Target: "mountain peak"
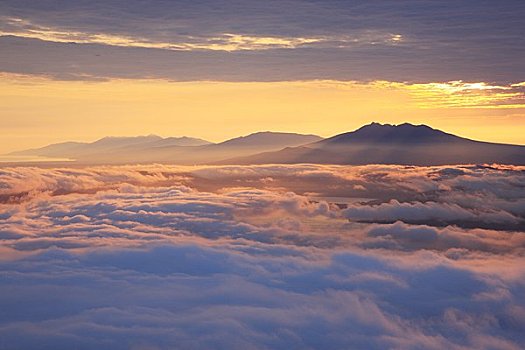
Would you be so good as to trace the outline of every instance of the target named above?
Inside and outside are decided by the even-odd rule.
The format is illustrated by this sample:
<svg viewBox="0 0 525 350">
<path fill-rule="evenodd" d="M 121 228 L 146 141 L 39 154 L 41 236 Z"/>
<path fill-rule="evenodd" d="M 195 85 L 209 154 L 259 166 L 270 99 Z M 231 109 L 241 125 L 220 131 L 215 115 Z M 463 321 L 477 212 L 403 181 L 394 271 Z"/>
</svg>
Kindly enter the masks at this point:
<svg viewBox="0 0 525 350">
<path fill-rule="evenodd" d="M 141 140 L 149 141 L 158 140 L 162 139 L 162 137 L 152 134 L 148 134 L 150 135 L 129 136 L 107 136 L 95 141 L 94 143 L 114 142 L 115 141 L 143 141 Z"/>
<path fill-rule="evenodd" d="M 447 142 L 451 142 L 461 140 L 461 138 L 430 127 L 424 124 L 416 125 L 407 122 L 396 125 L 373 122 L 354 131 L 341 134 L 335 136 L 319 142 L 318 144 L 327 145 L 336 145 L 350 143 L 365 143 L 391 144 L 389 143 L 399 144 Z"/>
<path fill-rule="evenodd" d="M 266 145 L 272 145 L 285 147 L 290 146 L 295 146 L 315 142 L 323 139 L 316 135 L 307 134 L 309 135 L 295 133 L 283 132 L 263 131 L 261 132 L 256 132 L 248 135 L 235 138 L 220 143 L 220 145 L 231 146 L 249 146 L 247 147 Z"/>
<path fill-rule="evenodd" d="M 392 124 L 386 123 L 372 122 L 369 124 L 363 125 L 363 126 L 356 130 L 367 129 L 410 129 L 414 128 L 417 129 L 425 129 L 436 130 L 424 124 L 414 124 L 407 122 L 406 122 L 399 124 Z"/>
</svg>

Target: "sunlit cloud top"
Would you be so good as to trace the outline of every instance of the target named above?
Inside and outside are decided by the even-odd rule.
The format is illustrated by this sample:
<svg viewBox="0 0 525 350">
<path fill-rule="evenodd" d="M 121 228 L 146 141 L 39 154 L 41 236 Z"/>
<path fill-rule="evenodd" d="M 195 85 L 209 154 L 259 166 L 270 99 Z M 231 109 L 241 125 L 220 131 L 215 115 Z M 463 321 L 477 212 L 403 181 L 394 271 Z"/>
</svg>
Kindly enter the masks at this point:
<svg viewBox="0 0 525 350">
<path fill-rule="evenodd" d="M 404 84 L 383 82 L 379 82 L 380 85 L 401 87 L 408 90 L 414 98 L 419 106 L 425 108 L 525 108 L 525 95 L 524 82 L 506 85 L 491 85 L 485 82 L 475 82 L 449 81 L 451 82 Z"/>
</svg>

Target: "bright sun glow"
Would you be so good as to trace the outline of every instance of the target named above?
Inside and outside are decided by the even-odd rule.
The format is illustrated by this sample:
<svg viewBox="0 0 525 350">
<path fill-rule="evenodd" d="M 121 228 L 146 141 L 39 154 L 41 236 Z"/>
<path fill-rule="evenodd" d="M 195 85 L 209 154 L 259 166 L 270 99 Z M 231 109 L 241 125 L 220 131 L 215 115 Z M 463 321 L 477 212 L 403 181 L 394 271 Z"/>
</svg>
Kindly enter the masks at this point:
<svg viewBox="0 0 525 350">
<path fill-rule="evenodd" d="M 329 136 L 357 128 L 371 120 L 393 123 L 408 121 L 428 124 L 472 138 L 502 142 L 525 143 L 525 138 L 516 124 L 523 123 L 524 107 L 516 101 L 520 93 L 513 91 L 513 87 L 489 86 L 484 83 L 448 83 L 408 84 L 379 81 L 369 83 L 326 81 L 311 81 L 260 83 L 194 82 L 170 82 L 158 80 L 114 80 L 103 82 L 60 81 L 16 75 L 3 75 L 0 84 L 0 107 L 5 117 L 0 121 L 2 129 L 11 131 L 2 140 L 1 149 L 6 151 L 68 139 L 90 140 L 105 135 L 161 134 L 165 136 L 192 135 L 216 141 L 260 130 L 274 130 L 311 133 Z M 23 129 L 25 137 L 22 141 L 17 136 Z M 472 122 L 481 118 L 484 123 Z"/>
</svg>

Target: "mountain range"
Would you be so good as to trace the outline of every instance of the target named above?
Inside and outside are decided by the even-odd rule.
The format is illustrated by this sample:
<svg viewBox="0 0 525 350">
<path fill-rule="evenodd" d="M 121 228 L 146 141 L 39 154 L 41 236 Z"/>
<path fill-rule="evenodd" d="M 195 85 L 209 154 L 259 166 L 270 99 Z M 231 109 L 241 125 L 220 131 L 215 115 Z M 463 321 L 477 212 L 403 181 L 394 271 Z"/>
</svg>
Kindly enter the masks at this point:
<svg viewBox="0 0 525 350">
<path fill-rule="evenodd" d="M 188 137 L 176 137 L 163 138 L 155 135 L 132 137 L 106 137 L 92 143 L 68 142 L 49 145 L 41 148 L 15 152 L 10 155 L 57 157 L 74 159 L 77 163 L 86 164 L 168 163 L 173 164 L 267 164 L 273 163 L 284 164 L 305 163 L 328 164 L 381 164 L 436 165 L 476 163 L 496 163 L 525 165 L 525 146 L 493 143 L 470 140 L 423 125 L 415 125 L 407 123 L 396 125 L 372 123 L 351 132 L 343 133 L 324 139 L 318 136 L 292 133 L 260 132 L 218 143 L 212 143 L 201 139 Z"/>
<path fill-rule="evenodd" d="M 263 152 L 275 151 L 288 147 L 303 145 L 322 140 L 320 136 L 275 132 L 258 132 L 246 136 L 234 138 L 220 143 L 212 143 L 202 139 L 186 137 L 174 137 L 164 138 L 155 135 L 131 137 L 106 137 L 91 143 L 71 142 L 58 143 L 39 148 L 15 152 L 9 154 L 15 156 L 36 156 L 53 157 L 74 159 L 77 163 L 88 164 L 118 164 L 141 163 L 167 163 L 187 165 L 200 164 L 207 164 L 234 157 L 246 156 Z"/>
</svg>

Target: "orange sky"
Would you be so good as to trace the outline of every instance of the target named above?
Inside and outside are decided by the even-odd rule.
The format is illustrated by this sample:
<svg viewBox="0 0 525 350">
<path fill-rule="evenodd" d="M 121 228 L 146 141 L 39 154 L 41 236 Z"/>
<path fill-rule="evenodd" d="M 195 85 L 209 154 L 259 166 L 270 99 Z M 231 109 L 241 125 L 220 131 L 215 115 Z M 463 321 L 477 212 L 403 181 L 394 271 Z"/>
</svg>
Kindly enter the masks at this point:
<svg viewBox="0 0 525 350">
<path fill-rule="evenodd" d="M 70 81 L 57 81 L 39 77 L 5 74 L 0 77 L 0 128 L 1 132 L 0 153 L 69 140 L 91 141 L 109 135 L 118 136 L 152 134 L 164 136 L 192 136 L 217 141 L 258 131 L 267 130 L 318 134 L 325 137 L 352 130 L 372 121 L 391 123 L 423 123 L 458 135 L 480 140 L 509 143 L 525 144 L 525 105 L 516 103 L 514 88 L 519 85 L 499 87 L 481 83 L 469 84 L 460 82 L 416 84 L 407 84 L 379 81 L 367 83 L 335 81 L 247 82 L 170 82 L 163 80 L 113 80 L 102 82 Z"/>
</svg>

